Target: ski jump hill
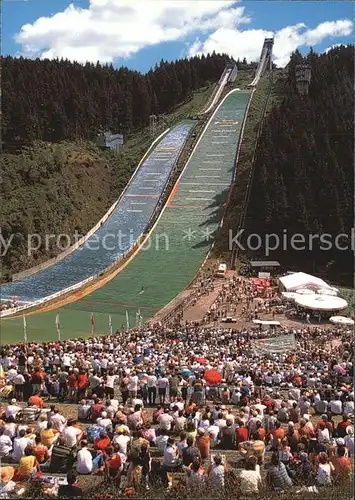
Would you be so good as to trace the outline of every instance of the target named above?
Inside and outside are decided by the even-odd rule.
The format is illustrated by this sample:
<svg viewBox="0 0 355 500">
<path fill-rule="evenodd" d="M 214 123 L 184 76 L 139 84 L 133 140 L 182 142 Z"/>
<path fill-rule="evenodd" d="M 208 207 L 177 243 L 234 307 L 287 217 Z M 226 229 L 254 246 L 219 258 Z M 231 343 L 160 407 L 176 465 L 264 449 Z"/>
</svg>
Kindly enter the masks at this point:
<svg viewBox="0 0 355 500">
<path fill-rule="evenodd" d="M 113 330 L 136 326 L 137 312 L 143 321 L 147 321 L 183 291 L 192 281 L 211 250 L 215 236 L 223 220 L 226 206 L 234 180 L 238 153 L 249 106 L 256 86 L 271 62 L 273 39 L 265 39 L 255 77 L 247 90 L 233 89 L 220 98 L 231 76 L 231 70 L 226 68 L 219 81 L 211 103 L 204 112 L 209 118 L 165 204 L 166 190 L 194 123 L 187 120 L 164 132 L 152 145 L 140 163 L 119 199 L 83 241 L 62 258 L 58 257 L 54 264 L 14 282 L 1 286 L 1 300 L 16 295 L 23 305 L 1 313 L 1 344 L 14 343 L 23 339 L 23 318 L 25 314 L 28 341 L 46 341 L 57 339 L 56 318 L 59 314 L 61 339 L 87 337 L 91 332 L 91 313 L 95 318 L 95 333 L 109 334 L 109 320 Z"/>
</svg>

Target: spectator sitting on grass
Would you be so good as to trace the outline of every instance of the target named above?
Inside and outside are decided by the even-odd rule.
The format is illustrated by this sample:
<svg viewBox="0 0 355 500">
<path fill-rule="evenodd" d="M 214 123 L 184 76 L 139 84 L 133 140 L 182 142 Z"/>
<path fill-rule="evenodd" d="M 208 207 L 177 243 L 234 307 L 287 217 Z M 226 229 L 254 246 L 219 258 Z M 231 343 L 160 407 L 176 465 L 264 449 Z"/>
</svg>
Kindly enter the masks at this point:
<svg viewBox="0 0 355 500">
<path fill-rule="evenodd" d="M 77 472 L 80 474 L 90 474 L 97 469 L 101 472 L 105 469 L 103 467 L 104 465 L 104 459 L 103 455 L 100 451 L 95 453 L 95 457 L 88 449 L 88 444 L 87 440 L 81 440 L 81 448 L 77 454 Z"/>
<path fill-rule="evenodd" d="M 271 458 L 271 465 L 268 471 L 267 475 L 268 483 L 271 488 L 276 491 L 282 491 L 292 487 L 292 481 L 288 474 L 285 466 L 279 459 L 278 453 L 274 452 Z"/>
<path fill-rule="evenodd" d="M 65 444 L 65 439 L 61 436 L 60 436 L 57 443 L 53 446 L 52 451 L 50 462 L 50 466 L 49 470 L 54 473 L 63 472 L 63 471 L 68 472 L 74 464 L 75 456 L 73 450 Z"/>
<path fill-rule="evenodd" d="M 24 451 L 24 456 L 22 456 L 19 462 L 19 466 L 15 473 L 16 480 L 20 481 L 29 479 L 36 472 L 40 470 L 39 464 L 37 460 L 32 451 L 32 447 L 27 447 Z"/>
<path fill-rule="evenodd" d="M 245 465 L 245 469 L 241 471 L 239 478 L 240 478 L 240 488 L 242 496 L 246 495 L 249 499 L 249 496 L 259 493 L 262 482 L 260 471 L 260 467 L 257 463 L 257 457 L 251 455 L 246 461 Z"/>
</svg>

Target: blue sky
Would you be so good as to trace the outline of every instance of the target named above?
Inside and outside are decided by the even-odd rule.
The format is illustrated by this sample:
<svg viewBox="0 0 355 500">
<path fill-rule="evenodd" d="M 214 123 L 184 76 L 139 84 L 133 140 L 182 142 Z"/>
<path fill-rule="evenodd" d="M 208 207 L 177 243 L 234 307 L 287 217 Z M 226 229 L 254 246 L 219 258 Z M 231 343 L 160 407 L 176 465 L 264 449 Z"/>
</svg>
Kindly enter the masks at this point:
<svg viewBox="0 0 355 500">
<path fill-rule="evenodd" d="M 352 23 L 354 12 L 353 2 L 309 1 L 253 1 L 235 2 L 223 1 L 139 0 L 91 0 L 90 5 L 88 0 L 40 0 L 16 1 L 4 0 L 2 8 L 2 55 L 23 55 L 27 57 L 63 57 L 84 62 L 85 60 L 111 62 L 116 66 L 124 65 L 140 71 L 147 71 L 162 59 L 170 60 L 190 55 L 205 53 L 213 50 L 228 52 L 234 57 L 245 57 L 249 60 L 257 59 L 264 37 L 275 34 L 274 54 L 276 63 L 281 67 L 287 63 L 290 53 L 297 48 L 306 53 L 311 45 L 318 51 L 322 51 L 335 44 L 353 42 Z"/>
</svg>

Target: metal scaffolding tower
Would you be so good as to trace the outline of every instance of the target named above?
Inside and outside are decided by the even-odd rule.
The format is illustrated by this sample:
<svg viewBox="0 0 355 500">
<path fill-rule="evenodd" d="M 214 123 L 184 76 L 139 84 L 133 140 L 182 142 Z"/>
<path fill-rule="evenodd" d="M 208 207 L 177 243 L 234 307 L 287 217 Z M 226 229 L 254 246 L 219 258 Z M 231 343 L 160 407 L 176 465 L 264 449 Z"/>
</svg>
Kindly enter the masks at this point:
<svg viewBox="0 0 355 500">
<path fill-rule="evenodd" d="M 296 84 L 298 93 L 302 96 L 308 95 L 310 82 L 311 80 L 311 66 L 307 64 L 296 65 Z"/>
</svg>

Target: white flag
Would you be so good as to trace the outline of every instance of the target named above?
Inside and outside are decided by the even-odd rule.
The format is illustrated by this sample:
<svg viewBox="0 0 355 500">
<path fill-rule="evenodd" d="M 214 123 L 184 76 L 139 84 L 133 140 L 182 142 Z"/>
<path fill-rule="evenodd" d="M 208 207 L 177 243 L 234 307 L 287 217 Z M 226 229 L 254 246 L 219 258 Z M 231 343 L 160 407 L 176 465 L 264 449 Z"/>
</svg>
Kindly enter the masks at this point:
<svg viewBox="0 0 355 500">
<path fill-rule="evenodd" d="M 140 328 L 142 327 L 142 323 L 143 317 L 142 317 L 140 309 L 138 311 L 138 327 Z"/>
</svg>

